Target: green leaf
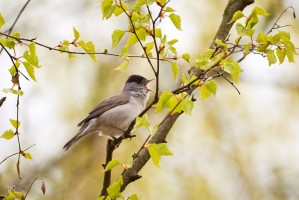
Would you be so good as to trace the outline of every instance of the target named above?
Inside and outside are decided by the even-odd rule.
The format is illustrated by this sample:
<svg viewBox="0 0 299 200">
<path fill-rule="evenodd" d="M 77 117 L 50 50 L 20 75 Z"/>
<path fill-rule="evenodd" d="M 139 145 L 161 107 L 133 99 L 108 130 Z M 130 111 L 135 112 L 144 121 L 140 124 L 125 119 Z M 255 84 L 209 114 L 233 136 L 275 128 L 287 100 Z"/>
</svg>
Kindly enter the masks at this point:
<svg viewBox="0 0 299 200">
<path fill-rule="evenodd" d="M 182 55 L 182 57 L 185 61 L 189 63 L 190 61 L 190 54 L 188 53 L 186 53 Z"/>
<path fill-rule="evenodd" d="M 104 172 L 108 171 L 115 167 L 119 165 L 121 163 L 117 160 L 111 160 L 107 165 L 104 170 Z"/>
<path fill-rule="evenodd" d="M 17 120 L 10 119 L 11 124 L 16 128 L 18 128 L 20 126 L 20 122 L 19 120 L 17 124 Z"/>
<path fill-rule="evenodd" d="M 107 191 L 109 195 L 112 198 L 110 199 L 114 199 L 122 197 L 121 192 L 120 194 L 121 185 L 123 184 L 123 180 L 122 175 L 118 180 L 107 188 Z"/>
<path fill-rule="evenodd" d="M 13 64 L 12 66 L 9 70 L 9 71 L 12 77 L 16 72 L 16 67 L 19 68 L 20 64 L 19 62 L 16 62 L 14 66 Z M 16 65 L 16 66 L 15 67 L 15 65 Z"/>
<path fill-rule="evenodd" d="M 205 84 L 205 86 L 212 94 L 213 92 L 214 97 L 216 95 L 217 87 L 216 82 L 213 80 L 210 81 Z"/>
<path fill-rule="evenodd" d="M 294 44 L 290 41 L 285 41 L 284 44 L 286 47 L 286 54 L 288 58 L 289 63 L 290 62 L 295 62 L 294 59 L 294 54 L 296 54 L 295 48 Z"/>
<path fill-rule="evenodd" d="M 95 52 L 95 48 L 92 42 L 90 41 L 85 44 L 86 43 L 82 40 L 78 42 L 78 45 L 82 48 L 87 52 Z M 95 54 L 89 54 L 89 55 L 96 64 L 97 62 L 95 56 Z"/>
<path fill-rule="evenodd" d="M 168 104 L 170 99 L 175 95 L 171 92 L 167 90 L 165 90 L 162 95 L 161 95 L 157 104 L 156 105 L 156 112 L 161 112 L 159 111 L 163 110 L 163 108 L 167 107 Z"/>
<path fill-rule="evenodd" d="M 16 198 L 20 200 L 25 200 L 25 196 L 24 192 L 22 193 L 18 192 L 15 190 L 13 190 L 13 192 Z"/>
<path fill-rule="evenodd" d="M 123 13 L 124 13 L 123 9 L 117 6 L 114 12 L 115 17 L 116 16 L 118 16 Z M 122 1 L 121 4 L 125 11 L 129 9 L 128 8 L 126 4 Z"/>
<path fill-rule="evenodd" d="M 14 200 L 15 199 L 15 195 L 9 190 L 8 189 L 9 196 L 7 196 L 2 200 Z"/>
<path fill-rule="evenodd" d="M 266 34 L 262 32 L 260 32 L 257 37 L 256 41 L 262 43 L 267 44 L 269 39 L 269 36 Z"/>
<path fill-rule="evenodd" d="M 31 56 L 36 57 L 36 50 L 35 43 L 33 42 L 28 45 L 29 47 L 30 52 Z"/>
<path fill-rule="evenodd" d="M 180 16 L 177 15 L 173 13 L 169 15 L 170 18 L 173 23 L 177 29 L 182 31 L 181 26 L 181 20 Z"/>
<path fill-rule="evenodd" d="M 6 131 L 0 136 L 0 138 L 3 138 L 7 140 L 12 139 L 10 138 L 14 137 L 15 134 L 11 129 Z"/>
<path fill-rule="evenodd" d="M 147 114 L 145 114 L 141 117 L 137 117 L 136 120 L 135 127 L 133 128 L 137 128 L 143 126 L 149 127 L 148 126 L 148 119 Z"/>
<path fill-rule="evenodd" d="M 110 18 L 114 12 L 117 6 L 116 4 L 112 5 L 106 5 L 104 8 L 104 14 L 106 18 L 106 20 Z"/>
<path fill-rule="evenodd" d="M 231 20 L 228 24 L 230 24 L 243 17 L 244 17 L 244 14 L 239 10 L 235 12 Z"/>
<path fill-rule="evenodd" d="M 194 105 L 193 101 L 186 97 L 186 98 L 183 99 L 182 104 L 182 110 L 187 114 L 191 115 L 191 112 L 194 106 Z"/>
<path fill-rule="evenodd" d="M 29 45 L 29 49 L 31 54 L 31 56 L 28 51 L 25 51 L 23 55 L 24 58 L 32 65 L 37 68 L 38 68 L 42 67 L 38 65 L 38 58 L 35 54 L 35 45 L 36 44 L 32 43 Z"/>
<path fill-rule="evenodd" d="M 25 159 L 29 159 L 33 160 L 33 159 L 30 153 L 27 152 L 23 154 L 22 152 L 23 157 L 27 158 Z"/>
<path fill-rule="evenodd" d="M 12 36 L 18 38 L 20 37 L 20 33 L 16 32 L 17 33 L 13 33 Z"/>
<path fill-rule="evenodd" d="M 112 49 L 113 49 L 117 46 L 124 35 L 125 33 L 125 31 L 119 30 L 115 30 L 112 35 Z"/>
<path fill-rule="evenodd" d="M 176 82 L 177 75 L 179 71 L 179 68 L 176 62 L 171 62 L 171 64 L 173 75 L 174 81 Z"/>
<path fill-rule="evenodd" d="M 265 11 L 261 8 L 260 7 L 256 7 L 251 11 L 254 12 L 258 15 L 266 16 L 271 15 Z"/>
<path fill-rule="evenodd" d="M 161 40 L 162 36 L 161 28 L 156 28 L 155 31 L 155 37 L 160 38 Z"/>
<path fill-rule="evenodd" d="M 250 16 L 251 16 L 248 21 L 246 19 L 247 26 L 250 30 L 251 29 L 257 24 L 259 20 L 257 15 L 256 12 L 252 12 Z"/>
<path fill-rule="evenodd" d="M 157 124 L 153 127 L 154 126 L 149 126 L 148 129 L 150 133 L 151 136 L 153 137 L 156 133 L 158 129 L 159 124 Z"/>
<path fill-rule="evenodd" d="M 269 49 L 271 50 L 267 51 L 267 53 L 266 53 L 269 64 L 269 66 L 276 63 L 277 61 L 277 59 L 275 55 L 273 50 Z"/>
<path fill-rule="evenodd" d="M 124 62 L 120 65 L 113 70 L 116 70 L 123 71 L 127 70 L 127 69 L 129 65 L 129 60 L 125 60 L 125 62 Z"/>
<path fill-rule="evenodd" d="M 148 148 L 150 156 L 151 156 L 153 163 L 153 164 L 159 168 L 160 168 L 159 162 L 161 158 L 162 155 L 166 156 L 173 155 L 171 151 L 168 149 L 166 144 L 165 143 L 162 143 L 158 144 L 150 144 Z"/>
<path fill-rule="evenodd" d="M 246 55 L 249 53 L 251 45 L 252 45 L 251 42 L 248 43 L 243 46 L 243 54 Z"/>
<path fill-rule="evenodd" d="M 165 10 L 165 12 L 172 12 L 177 11 L 171 8 L 172 7 L 167 7 Z"/>
<path fill-rule="evenodd" d="M 146 50 L 147 53 L 151 51 L 153 49 L 154 45 L 154 40 L 153 42 L 147 43 L 145 44 Z"/>
<path fill-rule="evenodd" d="M 121 53 L 119 57 L 125 59 L 126 59 L 129 54 L 128 51 L 127 47 L 124 46 L 122 49 Z"/>
<path fill-rule="evenodd" d="M 241 23 L 237 23 L 236 28 L 236 30 L 239 36 L 247 36 L 247 35 L 249 32 L 249 30 L 244 27 Z"/>
<path fill-rule="evenodd" d="M 129 32 L 129 36 L 126 44 L 125 47 L 128 47 L 136 43 L 137 41 L 138 43 L 138 40 L 135 35 L 136 34 L 130 33 Z"/>
<path fill-rule="evenodd" d="M 232 77 L 234 81 L 238 84 L 239 73 L 240 73 L 244 70 L 242 70 L 237 62 L 233 60 L 229 60 L 229 61 L 224 63 L 224 71 L 225 71 L 230 74 L 231 74 Z"/>
<path fill-rule="evenodd" d="M 6 93 L 10 93 L 22 96 L 24 93 L 22 90 L 15 90 L 11 88 L 4 88 L 2 91 Z"/>
<path fill-rule="evenodd" d="M 214 49 L 205 49 L 204 52 L 204 57 L 208 59 L 212 59 L 211 58 L 215 51 Z"/>
<path fill-rule="evenodd" d="M 204 86 L 206 85 L 201 85 L 203 86 L 199 87 L 199 89 L 201 96 L 201 100 L 202 102 L 211 95 L 211 92 Z"/>
<path fill-rule="evenodd" d="M 138 29 L 136 32 L 136 33 L 138 37 L 141 41 L 145 41 L 146 37 L 148 34 L 145 29 Z"/>
<path fill-rule="evenodd" d="M 130 200 L 139 200 L 139 199 L 136 194 L 134 194 L 130 196 L 129 199 Z"/>
<path fill-rule="evenodd" d="M 0 29 L 5 23 L 5 21 L 0 12 Z"/>
<path fill-rule="evenodd" d="M 279 60 L 279 61 L 281 65 L 284 61 L 286 55 L 286 51 L 284 50 L 282 50 L 278 48 L 276 50 L 276 54 Z"/>
<path fill-rule="evenodd" d="M 73 27 L 74 36 L 76 40 L 78 40 L 80 36 L 79 32 Z"/>
<path fill-rule="evenodd" d="M 37 81 L 35 75 L 34 71 L 34 67 L 28 62 L 23 62 L 23 64 L 27 72 L 32 79 L 36 82 Z"/>
<path fill-rule="evenodd" d="M 112 5 L 113 4 L 113 0 L 103 0 L 101 5 L 102 11 L 102 16 L 103 14 L 102 19 L 103 20 L 106 16 L 105 17 L 105 12 L 104 8 L 109 5 Z"/>
</svg>

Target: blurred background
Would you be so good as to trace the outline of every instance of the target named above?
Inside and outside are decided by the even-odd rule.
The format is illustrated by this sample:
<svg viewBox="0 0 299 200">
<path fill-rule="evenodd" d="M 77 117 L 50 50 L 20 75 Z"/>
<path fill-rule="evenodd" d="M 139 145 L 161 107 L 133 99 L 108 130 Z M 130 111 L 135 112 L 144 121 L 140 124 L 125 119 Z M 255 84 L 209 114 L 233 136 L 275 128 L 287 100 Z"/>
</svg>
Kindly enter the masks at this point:
<svg viewBox="0 0 299 200">
<path fill-rule="evenodd" d="M 242 72 L 238 86 L 241 95 L 225 80 L 217 79 L 218 89 L 216 97 L 211 97 L 202 103 L 198 92 L 192 116 L 182 115 L 175 124 L 167 139 L 169 148 L 175 155 L 161 158 L 160 164 L 162 169 L 155 167 L 151 161 L 140 172 L 143 178 L 129 185 L 124 194 L 125 198 L 134 192 L 144 200 L 162 199 L 237 200 L 258 200 L 299 199 L 299 75 L 298 58 L 294 57 L 297 64 L 289 63 L 269 67 L 266 59 L 257 55 L 250 55 L 241 64 Z M 130 74 L 141 74 L 148 78 L 154 78 L 146 59 L 132 59 L 126 73 L 113 70 L 124 61 L 118 57 L 96 56 L 98 64 L 94 63 L 89 56 L 78 56 L 70 60 L 64 54 L 37 47 L 37 51 L 42 68 L 36 70 L 37 83 L 21 78 L 21 85 L 25 94 L 20 99 L 20 136 L 22 148 L 37 144 L 29 150 L 35 160 L 21 159 L 21 167 L 22 181 L 17 178 L 16 167 L 17 157 L 10 158 L 0 165 L 0 195 L 6 195 L 8 189 L 14 187 L 20 191 L 26 191 L 34 178 L 41 177 L 45 180 L 47 191 L 45 197 L 40 190 L 41 183 L 34 184 L 27 199 L 79 199 L 96 199 L 102 187 L 103 171 L 102 165 L 105 159 L 105 147 L 107 138 L 94 135 L 87 137 L 67 152 L 62 151 L 63 145 L 76 133 L 78 124 L 98 102 L 121 91 L 123 85 Z M 32 0 L 15 26 L 14 32 L 21 32 L 21 36 L 27 38 L 37 37 L 37 41 L 53 47 L 58 45 L 60 41 L 73 39 L 73 25 L 80 33 L 80 39 L 93 42 L 98 53 L 107 49 L 111 52 L 120 53 L 120 47 L 110 51 L 112 42 L 111 37 L 114 29 L 126 29 L 128 24 L 125 16 L 102 21 L 101 1 L 83 0 L 72 1 L 68 0 Z M 167 17 L 159 25 L 168 36 L 168 40 L 176 38 L 180 41 L 175 46 L 180 54 L 188 52 L 193 58 L 209 47 L 221 21 L 223 12 L 227 2 L 222 0 L 179 0 L 169 3 L 181 17 L 183 31 L 177 31 Z M 268 31 L 277 17 L 281 14 L 286 7 L 293 6 L 299 13 L 299 2 L 294 0 L 256 0 L 255 4 L 246 8 L 244 13 L 249 13 L 254 6 L 259 6 L 272 14 L 267 18 L 261 18 L 261 24 L 256 29 L 256 33 Z M 132 160 L 131 155 L 139 149 L 148 134 L 145 129 L 140 128 L 136 130 L 137 137 L 130 141 L 125 141 L 114 153 L 116 159 L 128 163 Z M 16 119 L 16 96 L 0 92 L 0 97 L 8 97 L 0 109 L 0 134 L 11 128 L 9 118 Z M 6 22 L 2 30 L 10 27 L 19 11 L 26 2 L 25 0 L 0 0 L 0 11 Z M 0 56 L 0 88 L 11 88 L 9 69 L 12 64 L 4 51 Z M 290 31 L 295 47 L 299 46 L 299 32 L 298 19 L 294 19 L 290 10 L 282 18 L 279 25 L 293 25 L 285 30 Z M 173 82 L 170 63 L 161 63 L 161 91 L 178 87 Z M 18 151 L 17 139 L 8 140 L 0 139 L 0 160 Z M 164 113 L 156 115 L 152 109 L 149 113 L 150 122 L 156 125 L 163 117 Z M 187 71 L 188 67 L 184 61 L 177 61 L 182 71 Z M 113 171 L 113 180 L 117 179 L 121 171 L 120 167 Z M 141 49 L 137 44 L 130 52 L 140 55 Z M 237 36 L 232 28 L 231 42 Z M 23 50 L 19 49 L 17 53 L 22 54 Z M 120 44 L 124 44 L 124 38 Z"/>
</svg>

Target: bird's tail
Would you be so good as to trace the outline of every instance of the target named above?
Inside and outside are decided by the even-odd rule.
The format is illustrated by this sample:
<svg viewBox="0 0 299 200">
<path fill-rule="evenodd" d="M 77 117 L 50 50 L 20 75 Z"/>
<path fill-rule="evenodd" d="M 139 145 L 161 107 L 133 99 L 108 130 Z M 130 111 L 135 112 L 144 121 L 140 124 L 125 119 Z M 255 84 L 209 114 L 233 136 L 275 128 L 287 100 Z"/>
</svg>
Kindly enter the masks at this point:
<svg viewBox="0 0 299 200">
<path fill-rule="evenodd" d="M 75 136 L 64 145 L 63 149 L 66 151 L 80 139 L 81 139 L 82 135 L 81 137 L 76 135 L 77 136 Z"/>
<path fill-rule="evenodd" d="M 85 135 L 85 130 L 83 130 L 87 127 L 86 126 L 82 126 L 77 134 L 70 140 L 64 145 L 63 149 L 66 151 L 79 140 Z"/>
</svg>

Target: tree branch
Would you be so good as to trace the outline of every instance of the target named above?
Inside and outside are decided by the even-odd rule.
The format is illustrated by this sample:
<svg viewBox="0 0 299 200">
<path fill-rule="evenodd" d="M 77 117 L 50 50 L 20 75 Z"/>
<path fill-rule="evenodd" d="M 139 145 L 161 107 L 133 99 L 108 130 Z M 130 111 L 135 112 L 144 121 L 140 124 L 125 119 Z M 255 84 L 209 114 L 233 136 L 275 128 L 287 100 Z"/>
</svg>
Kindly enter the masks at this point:
<svg viewBox="0 0 299 200">
<path fill-rule="evenodd" d="M 222 41 L 226 40 L 225 39 L 228 35 L 230 30 L 234 23 L 228 24 L 231 19 L 232 19 L 233 15 L 236 11 L 241 10 L 241 11 L 246 7 L 251 4 L 254 3 L 254 0 L 229 0 L 227 5 L 225 9 L 223 14 L 223 18 L 220 26 L 211 44 L 210 48 L 212 48 L 215 42 L 216 38 Z"/>
</svg>

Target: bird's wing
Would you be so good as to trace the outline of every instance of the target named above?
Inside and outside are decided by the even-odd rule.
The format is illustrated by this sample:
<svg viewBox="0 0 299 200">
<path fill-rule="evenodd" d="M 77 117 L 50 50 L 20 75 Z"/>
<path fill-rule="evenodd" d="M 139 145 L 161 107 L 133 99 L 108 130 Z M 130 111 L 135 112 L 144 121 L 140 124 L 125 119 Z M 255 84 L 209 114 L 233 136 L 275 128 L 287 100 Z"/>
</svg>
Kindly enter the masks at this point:
<svg viewBox="0 0 299 200">
<path fill-rule="evenodd" d="M 121 93 L 104 100 L 101 102 L 94 108 L 93 109 L 86 118 L 79 123 L 78 126 L 81 126 L 86 122 L 101 115 L 107 111 L 115 107 L 128 103 L 130 98 L 130 95 L 123 93 Z"/>
</svg>

